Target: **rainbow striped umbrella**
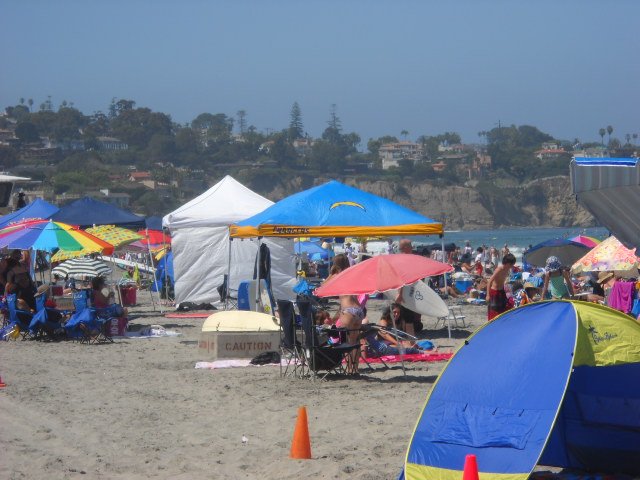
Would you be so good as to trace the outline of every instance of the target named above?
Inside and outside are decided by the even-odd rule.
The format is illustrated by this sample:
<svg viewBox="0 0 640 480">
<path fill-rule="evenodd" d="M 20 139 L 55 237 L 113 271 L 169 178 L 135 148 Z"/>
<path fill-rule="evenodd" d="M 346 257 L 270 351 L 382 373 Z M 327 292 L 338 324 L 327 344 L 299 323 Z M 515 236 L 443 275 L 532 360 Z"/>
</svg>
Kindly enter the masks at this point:
<svg viewBox="0 0 640 480">
<path fill-rule="evenodd" d="M 112 245 L 78 228 L 64 223 L 47 220 L 28 222 L 11 231 L 0 231 L 0 248 L 6 248 L 26 250 L 30 249 L 51 252 L 58 250 L 69 251 L 84 251 L 90 253 L 112 253 L 114 249 Z"/>
<path fill-rule="evenodd" d="M 597 239 L 593 237 L 583 235 L 579 235 L 569 239 L 574 242 L 580 243 L 590 248 L 594 247 L 600 243 L 600 240 Z"/>
</svg>

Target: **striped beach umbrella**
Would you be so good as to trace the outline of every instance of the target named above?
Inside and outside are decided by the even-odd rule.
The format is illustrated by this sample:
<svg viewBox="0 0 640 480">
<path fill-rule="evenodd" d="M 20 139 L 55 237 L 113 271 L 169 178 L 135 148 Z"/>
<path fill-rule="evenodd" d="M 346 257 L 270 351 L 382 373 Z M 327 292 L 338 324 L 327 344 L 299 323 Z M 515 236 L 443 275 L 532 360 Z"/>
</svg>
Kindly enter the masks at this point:
<svg viewBox="0 0 640 480">
<path fill-rule="evenodd" d="M 40 221 L 27 222 L 10 231 L 0 231 L 0 248 L 6 248 L 26 250 L 30 249 L 51 252 L 58 250 L 69 251 L 78 251 L 82 250 L 93 253 L 112 253 L 114 249 L 112 245 L 76 227 L 64 223 L 47 220 L 38 220 Z"/>
<path fill-rule="evenodd" d="M 134 232 L 134 231 L 113 225 L 101 225 L 88 228 L 85 231 L 111 244 L 116 248 L 123 246 L 142 239 L 144 236 Z"/>
<path fill-rule="evenodd" d="M 71 259 L 64 262 L 52 269 L 52 274 L 65 278 L 64 277 L 68 276 L 75 279 L 82 280 L 86 280 L 97 277 L 105 277 L 111 273 L 111 269 L 103 262 L 99 260 L 84 257 Z"/>
</svg>

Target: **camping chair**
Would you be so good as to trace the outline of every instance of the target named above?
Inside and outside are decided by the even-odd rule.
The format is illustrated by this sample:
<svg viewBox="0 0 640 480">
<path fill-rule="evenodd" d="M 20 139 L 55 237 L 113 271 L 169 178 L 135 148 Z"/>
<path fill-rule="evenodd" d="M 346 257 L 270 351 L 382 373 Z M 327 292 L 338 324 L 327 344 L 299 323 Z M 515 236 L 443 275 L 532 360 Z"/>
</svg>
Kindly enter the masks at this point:
<svg viewBox="0 0 640 480">
<path fill-rule="evenodd" d="M 46 303 L 47 295 L 44 293 L 36 296 L 36 312 L 33 316 L 29 325 L 29 329 L 32 335 L 36 338 L 47 338 L 51 340 L 55 340 L 59 338 L 59 333 L 63 333 L 64 329 L 60 321 L 66 314 L 62 311 L 46 307 Z"/>
<path fill-rule="evenodd" d="M 376 358 L 383 364 L 385 368 L 389 368 L 382 358 L 385 354 L 378 348 L 378 342 L 381 342 L 375 338 L 377 336 L 377 332 L 383 328 L 374 324 L 363 324 L 361 327 L 361 333 L 360 337 L 365 347 L 361 349 L 361 358 L 372 372 L 374 369 L 368 361 L 367 358 Z"/>
<path fill-rule="evenodd" d="M 78 290 L 73 293 L 73 299 L 75 307 L 75 312 L 66 324 L 65 329 L 69 337 L 73 339 L 77 339 L 82 343 L 97 343 L 106 340 L 113 341 L 105 330 L 106 320 L 98 317 L 96 309 L 89 307 L 89 290 Z"/>
<path fill-rule="evenodd" d="M 30 339 L 34 339 L 35 337 L 32 333 L 29 328 L 33 315 L 31 312 L 24 310 L 17 309 L 17 295 L 14 293 L 6 295 L 7 308 L 9 315 L 9 325 L 19 330 L 19 336 L 21 336 L 23 340 Z M 10 336 L 9 338 L 18 338 Z"/>
<path fill-rule="evenodd" d="M 295 314 L 293 302 L 286 300 L 277 300 L 277 306 L 279 314 L 281 339 L 280 345 L 281 353 L 281 358 L 286 361 L 283 372 L 283 366 L 281 361 L 280 370 L 281 377 L 290 374 L 295 376 L 298 372 L 298 368 L 301 363 L 301 359 L 302 355 L 301 346 L 297 339 L 296 330 Z M 289 374 L 289 369 L 292 364 L 292 372 Z"/>
<path fill-rule="evenodd" d="M 466 316 L 462 312 L 461 306 L 451 305 L 447 307 L 449 308 L 449 312 L 447 316 L 439 317 L 434 325 L 434 329 L 438 329 L 439 324 L 442 323 L 442 327 L 450 326 L 452 328 L 468 328 L 470 325 L 466 323 Z"/>
<path fill-rule="evenodd" d="M 302 362 L 301 369 L 301 376 L 309 375 L 314 380 L 317 378 L 324 379 L 330 373 L 341 374 L 345 373 L 343 362 L 348 354 L 360 347 L 359 343 L 355 344 L 342 343 L 337 345 L 332 345 L 325 343 L 319 341 L 318 333 L 314 324 L 313 314 L 310 302 L 306 301 L 299 301 L 298 306 L 300 314 L 303 334 Z M 322 376 L 319 372 L 325 372 Z"/>
<path fill-rule="evenodd" d="M 238 308 L 237 291 L 236 294 L 236 298 L 231 296 L 231 290 L 228 285 L 228 275 L 224 273 L 222 285 L 218 286 L 217 289 L 220 297 L 220 301 L 226 305 L 226 309 L 230 310 L 234 310 Z"/>
</svg>

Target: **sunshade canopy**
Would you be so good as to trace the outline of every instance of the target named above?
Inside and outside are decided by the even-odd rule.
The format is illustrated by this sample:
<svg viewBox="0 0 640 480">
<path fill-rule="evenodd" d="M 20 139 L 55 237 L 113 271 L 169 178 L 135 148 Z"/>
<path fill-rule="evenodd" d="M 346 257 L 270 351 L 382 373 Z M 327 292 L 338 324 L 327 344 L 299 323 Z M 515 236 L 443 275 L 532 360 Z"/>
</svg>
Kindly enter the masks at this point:
<svg viewBox="0 0 640 480">
<path fill-rule="evenodd" d="M 486 480 L 526 480 L 536 464 L 592 471 L 640 473 L 640 417 L 640 382 L 635 381 L 640 373 L 640 325 L 625 314 L 596 304 L 584 302 L 555 301 L 535 303 L 509 311 L 482 327 L 461 346 L 433 386 L 417 424 L 407 452 L 404 475 L 406 479 L 456 480 L 461 478 L 466 454 L 476 454 L 480 478 Z"/>
<path fill-rule="evenodd" d="M 451 265 L 433 260 L 419 255 L 407 254 L 394 254 L 392 255 L 378 255 L 357 264 L 339 273 L 315 290 L 315 295 L 322 297 L 344 295 L 351 295 L 368 294 L 388 291 L 412 284 L 423 278 L 442 274 L 454 270 Z"/>
<path fill-rule="evenodd" d="M 525 261 L 530 264 L 542 267 L 544 266 L 547 258 L 551 256 L 557 256 L 563 265 L 571 265 L 577 260 L 586 254 L 590 248 L 581 243 L 566 239 L 561 239 L 557 238 L 545 241 L 538 244 L 529 249 L 525 255 Z"/>
<path fill-rule="evenodd" d="M 20 209 L 10 213 L 4 216 L 0 217 L 0 228 L 4 228 L 10 224 L 27 220 L 40 219 L 47 219 L 59 211 L 59 208 L 43 200 L 38 198 L 31 203 Z"/>
<path fill-rule="evenodd" d="M 111 273 L 111 269 L 103 262 L 97 259 L 85 258 L 76 258 L 68 260 L 53 268 L 51 273 L 58 276 L 63 277 L 69 276 L 71 278 L 84 280 L 96 277 L 105 277 Z"/>
<path fill-rule="evenodd" d="M 630 248 L 640 247 L 640 208 L 640 160 L 636 158 L 575 158 L 570 165 L 571 178 L 573 190 L 579 203 L 585 207 L 594 217 L 626 246 Z"/>
<path fill-rule="evenodd" d="M 382 197 L 357 189 L 334 180 L 290 196 L 276 203 L 262 212 L 231 226 L 231 237 L 252 237 L 259 236 L 282 237 L 300 237 L 317 236 L 324 237 L 414 235 L 443 234 L 442 224 Z"/>
<path fill-rule="evenodd" d="M 580 235 L 570 238 L 570 240 L 575 242 L 580 243 L 590 248 L 592 248 L 599 244 L 600 240 L 596 238 L 588 236 L 583 235 Z"/>
<path fill-rule="evenodd" d="M 86 231 L 91 234 L 111 244 L 116 248 L 123 246 L 141 239 L 143 238 L 143 236 L 128 229 L 127 229 L 113 225 L 98 225 L 98 226 L 87 228 Z"/>
<path fill-rule="evenodd" d="M 133 227 L 145 227 L 145 219 L 128 211 L 107 203 L 96 200 L 90 197 L 85 197 L 61 208 L 52 218 L 57 221 L 79 226 L 84 228 L 96 225 L 113 225 Z"/>
<path fill-rule="evenodd" d="M 620 275 L 633 276 L 637 276 L 639 261 L 635 249 L 627 249 L 615 236 L 610 236 L 574 263 L 571 270 L 575 274 L 580 274 L 586 272 L 598 272 L 613 271 Z"/>
</svg>

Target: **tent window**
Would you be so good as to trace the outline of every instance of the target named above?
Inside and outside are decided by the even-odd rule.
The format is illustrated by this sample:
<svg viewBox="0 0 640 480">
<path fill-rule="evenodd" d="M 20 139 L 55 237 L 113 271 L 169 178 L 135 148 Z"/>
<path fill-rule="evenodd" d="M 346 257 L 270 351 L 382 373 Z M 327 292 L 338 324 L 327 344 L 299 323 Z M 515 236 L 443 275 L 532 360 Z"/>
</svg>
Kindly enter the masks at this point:
<svg viewBox="0 0 640 480">
<path fill-rule="evenodd" d="M 580 394 L 577 394 L 581 414 L 586 422 L 599 425 L 606 425 L 634 429 L 640 429 L 640 398 L 609 397 Z"/>
<path fill-rule="evenodd" d="M 516 410 L 499 407 L 489 407 L 469 404 L 447 403 L 439 409 L 442 414 L 441 418 L 438 422 L 431 439 L 435 442 L 455 444 L 478 448 L 483 447 L 503 447 L 523 450 L 540 417 L 540 412 L 533 410 Z"/>
</svg>

